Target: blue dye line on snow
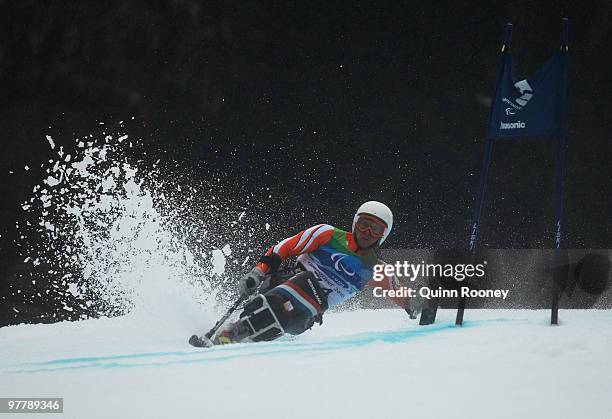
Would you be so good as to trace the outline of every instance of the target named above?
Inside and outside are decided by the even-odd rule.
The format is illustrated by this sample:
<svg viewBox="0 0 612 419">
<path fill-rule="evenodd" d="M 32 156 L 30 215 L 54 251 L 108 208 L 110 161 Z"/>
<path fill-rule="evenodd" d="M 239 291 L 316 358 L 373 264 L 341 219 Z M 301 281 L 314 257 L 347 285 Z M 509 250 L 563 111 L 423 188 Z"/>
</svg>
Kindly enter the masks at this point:
<svg viewBox="0 0 612 419">
<path fill-rule="evenodd" d="M 378 342 L 395 344 L 439 332 L 458 329 L 454 323 L 443 323 L 402 330 L 379 332 L 369 332 L 343 337 L 332 338 L 324 340 L 303 341 L 248 343 L 185 351 L 154 352 L 91 357 L 65 358 L 39 362 L 14 365 L 23 369 L 6 371 L 10 373 L 30 373 L 98 368 L 103 369 L 126 368 L 183 364 L 220 362 L 236 358 L 308 352 L 320 352 L 337 350 L 352 347 L 359 347 Z M 500 319 L 466 321 L 461 328 L 467 328 L 485 324 L 512 321 L 517 321 L 513 319 L 498 318 Z M 147 359 L 156 357 L 174 357 L 179 358 L 161 361 L 146 361 Z M 143 362 L 116 362 L 125 360 L 146 360 Z"/>
</svg>

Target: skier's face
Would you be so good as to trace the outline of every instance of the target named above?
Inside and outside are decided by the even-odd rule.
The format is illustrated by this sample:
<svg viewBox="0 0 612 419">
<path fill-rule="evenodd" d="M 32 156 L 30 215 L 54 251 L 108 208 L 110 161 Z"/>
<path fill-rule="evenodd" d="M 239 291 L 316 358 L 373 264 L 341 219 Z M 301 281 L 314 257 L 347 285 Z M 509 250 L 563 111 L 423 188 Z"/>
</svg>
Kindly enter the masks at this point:
<svg viewBox="0 0 612 419">
<path fill-rule="evenodd" d="M 386 225 L 374 217 L 363 215 L 359 217 L 356 223 L 355 234 L 355 240 L 360 248 L 368 248 L 374 245 L 384 234 L 386 227 Z"/>
</svg>

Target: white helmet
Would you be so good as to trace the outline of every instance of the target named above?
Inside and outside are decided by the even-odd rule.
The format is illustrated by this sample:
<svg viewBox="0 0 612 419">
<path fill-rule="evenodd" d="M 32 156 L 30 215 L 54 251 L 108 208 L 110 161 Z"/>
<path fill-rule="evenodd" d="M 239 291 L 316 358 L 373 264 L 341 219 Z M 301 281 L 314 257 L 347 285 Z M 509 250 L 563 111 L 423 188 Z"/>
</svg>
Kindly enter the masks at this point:
<svg viewBox="0 0 612 419">
<path fill-rule="evenodd" d="M 376 201 L 368 201 L 361 205 L 357 211 L 354 217 L 352 227 L 352 232 L 355 233 L 355 226 L 358 219 L 360 215 L 365 214 L 374 216 L 384 222 L 387 226 L 382 237 L 381 237 L 379 244 L 383 243 L 389 234 L 392 228 L 393 222 L 393 216 L 391 210 L 384 204 L 380 202 Z"/>
</svg>

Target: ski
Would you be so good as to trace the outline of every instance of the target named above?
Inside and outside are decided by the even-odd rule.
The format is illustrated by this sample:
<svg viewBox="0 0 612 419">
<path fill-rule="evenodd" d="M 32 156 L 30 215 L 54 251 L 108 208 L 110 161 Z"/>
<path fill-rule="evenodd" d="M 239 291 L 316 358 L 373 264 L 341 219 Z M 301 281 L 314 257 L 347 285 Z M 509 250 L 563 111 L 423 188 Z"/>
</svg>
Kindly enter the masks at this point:
<svg viewBox="0 0 612 419">
<path fill-rule="evenodd" d="M 222 317 L 215 325 L 212 329 L 203 336 L 192 335 L 189 339 L 188 343 L 195 347 L 210 347 L 215 346 L 211 339 L 217 331 L 225 322 L 240 305 L 247 299 L 247 296 L 240 296 L 236 302 L 232 305 Z"/>
<path fill-rule="evenodd" d="M 214 346 L 214 344 L 210 339 L 205 336 L 199 336 L 195 334 L 189 338 L 189 344 L 195 347 L 201 348 L 204 347 L 210 347 Z"/>
</svg>

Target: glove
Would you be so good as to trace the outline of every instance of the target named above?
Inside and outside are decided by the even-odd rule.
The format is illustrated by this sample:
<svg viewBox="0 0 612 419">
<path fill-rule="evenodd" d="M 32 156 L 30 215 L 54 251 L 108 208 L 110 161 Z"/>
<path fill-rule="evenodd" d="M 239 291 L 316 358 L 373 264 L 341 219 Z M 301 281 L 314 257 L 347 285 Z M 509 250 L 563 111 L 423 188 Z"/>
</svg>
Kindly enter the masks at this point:
<svg viewBox="0 0 612 419">
<path fill-rule="evenodd" d="M 256 290 L 263 280 L 264 274 L 257 266 L 248 273 L 240 279 L 238 286 L 239 292 L 242 297 L 246 297 L 256 291 Z"/>
</svg>

